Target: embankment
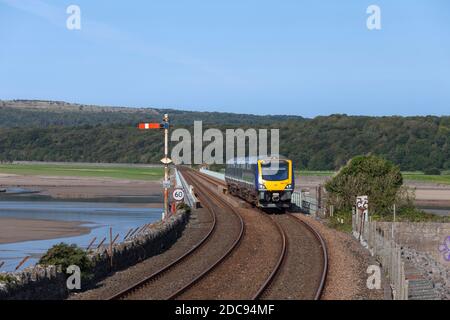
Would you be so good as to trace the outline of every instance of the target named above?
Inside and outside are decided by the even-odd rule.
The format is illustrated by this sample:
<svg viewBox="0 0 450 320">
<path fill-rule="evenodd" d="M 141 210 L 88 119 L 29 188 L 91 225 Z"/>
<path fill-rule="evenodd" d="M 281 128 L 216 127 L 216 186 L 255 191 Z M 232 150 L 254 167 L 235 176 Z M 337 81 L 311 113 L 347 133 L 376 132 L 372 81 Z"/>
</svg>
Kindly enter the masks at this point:
<svg viewBox="0 0 450 320">
<path fill-rule="evenodd" d="M 178 212 L 162 222 L 158 222 L 152 225 L 143 232 L 131 239 L 113 246 L 112 255 L 106 247 L 89 252 L 89 258 L 94 262 L 94 267 L 91 271 L 93 275 L 93 280 L 89 283 L 82 283 L 82 288 L 86 289 L 91 285 L 100 279 L 116 271 L 124 269 L 152 256 L 156 255 L 168 249 L 181 235 L 189 219 L 190 211 L 179 210 Z M 51 300 L 64 299 L 68 296 L 69 292 L 66 285 L 67 273 L 58 266 L 36 266 L 17 273 L 0 273 L 0 300 Z"/>
</svg>

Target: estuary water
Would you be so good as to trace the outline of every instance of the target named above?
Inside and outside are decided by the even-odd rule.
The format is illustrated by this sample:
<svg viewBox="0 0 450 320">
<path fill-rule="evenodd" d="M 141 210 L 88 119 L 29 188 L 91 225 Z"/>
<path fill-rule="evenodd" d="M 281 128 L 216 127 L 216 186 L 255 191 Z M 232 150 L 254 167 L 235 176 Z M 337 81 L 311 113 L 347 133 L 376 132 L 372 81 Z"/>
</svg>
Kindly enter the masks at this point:
<svg viewBox="0 0 450 320">
<path fill-rule="evenodd" d="M 0 244 L 0 260 L 5 262 L 0 271 L 12 271 L 25 256 L 32 256 L 21 268 L 33 266 L 50 247 L 61 242 L 73 244 L 86 248 L 93 238 L 97 237 L 94 247 L 106 236 L 105 244 L 109 243 L 109 228 L 113 227 L 113 237 L 119 234 L 117 242 L 120 242 L 131 228 L 136 228 L 145 224 L 157 221 L 161 218 L 162 208 L 144 208 L 128 203 L 74 202 L 40 201 L 0 201 L 0 217 L 5 217 L 19 219 L 32 219 L 62 221 L 82 221 L 84 226 L 91 228 L 88 234 L 77 236 L 45 240 L 39 240 Z"/>
</svg>

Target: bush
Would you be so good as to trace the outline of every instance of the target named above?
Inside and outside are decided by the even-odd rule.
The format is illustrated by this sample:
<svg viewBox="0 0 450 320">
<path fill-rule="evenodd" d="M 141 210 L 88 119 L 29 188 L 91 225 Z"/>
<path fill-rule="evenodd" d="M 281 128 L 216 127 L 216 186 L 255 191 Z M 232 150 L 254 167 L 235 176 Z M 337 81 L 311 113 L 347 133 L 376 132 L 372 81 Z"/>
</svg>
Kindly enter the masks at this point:
<svg viewBox="0 0 450 320">
<path fill-rule="evenodd" d="M 441 175 L 441 171 L 437 168 L 429 168 L 425 170 L 424 169 L 424 174 L 427 175 Z"/>
<path fill-rule="evenodd" d="M 371 155 L 367 156 L 358 156 L 349 161 L 347 165 L 340 170 L 325 186 L 329 194 L 329 204 L 334 205 L 337 211 L 350 211 L 354 205 L 357 196 L 367 195 L 369 198 L 369 209 L 372 214 L 384 214 L 390 212 L 391 207 L 397 200 L 403 183 L 403 179 L 399 167 L 388 161 L 376 156 Z"/>
<path fill-rule="evenodd" d="M 179 202 L 181 203 L 178 203 L 177 208 L 177 210 L 185 210 L 186 212 L 190 212 L 191 210 L 191 209 L 188 205 L 183 202 Z"/>
<path fill-rule="evenodd" d="M 81 271 L 83 280 L 90 280 L 92 277 L 93 262 L 89 259 L 86 252 L 74 244 L 70 245 L 63 243 L 59 244 L 55 245 L 46 252 L 45 255 L 40 258 L 39 264 L 48 266 L 49 265 L 58 265 L 62 266 L 64 273 L 70 265 L 75 265 L 79 267 Z"/>
<path fill-rule="evenodd" d="M 17 279 L 11 275 L 5 274 L 0 274 L 0 282 L 8 284 L 15 284 L 17 283 Z"/>
</svg>

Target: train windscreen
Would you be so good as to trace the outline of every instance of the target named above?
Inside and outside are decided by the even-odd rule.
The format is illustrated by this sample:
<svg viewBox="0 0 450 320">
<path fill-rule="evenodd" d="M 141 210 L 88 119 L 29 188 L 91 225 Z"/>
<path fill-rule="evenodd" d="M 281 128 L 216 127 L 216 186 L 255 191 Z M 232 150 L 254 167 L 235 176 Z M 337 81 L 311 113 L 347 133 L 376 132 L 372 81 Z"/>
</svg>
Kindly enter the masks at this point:
<svg viewBox="0 0 450 320">
<path fill-rule="evenodd" d="M 262 178 L 267 181 L 273 181 L 284 180 L 288 179 L 289 175 L 288 169 L 289 169 L 288 163 L 283 161 L 281 162 L 275 162 L 271 161 L 273 162 L 266 162 L 261 164 L 262 174 Z"/>
</svg>

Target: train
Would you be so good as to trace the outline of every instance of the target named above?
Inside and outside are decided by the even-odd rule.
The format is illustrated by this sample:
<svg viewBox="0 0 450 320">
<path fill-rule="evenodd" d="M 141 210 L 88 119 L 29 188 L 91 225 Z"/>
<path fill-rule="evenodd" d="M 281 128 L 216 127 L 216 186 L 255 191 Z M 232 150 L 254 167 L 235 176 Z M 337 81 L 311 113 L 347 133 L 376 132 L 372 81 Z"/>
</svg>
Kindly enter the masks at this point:
<svg viewBox="0 0 450 320">
<path fill-rule="evenodd" d="M 287 209 L 291 207 L 291 198 L 295 188 L 295 181 L 293 164 L 292 160 L 279 156 L 271 157 L 255 157 L 235 158 L 227 162 L 225 172 L 225 179 L 229 193 L 243 199 L 259 208 L 268 209 L 272 208 L 277 209 Z"/>
</svg>

